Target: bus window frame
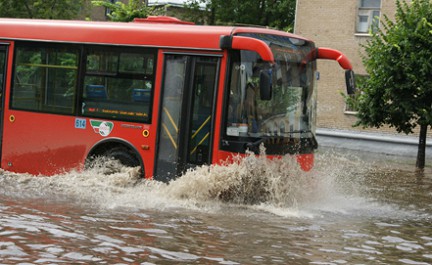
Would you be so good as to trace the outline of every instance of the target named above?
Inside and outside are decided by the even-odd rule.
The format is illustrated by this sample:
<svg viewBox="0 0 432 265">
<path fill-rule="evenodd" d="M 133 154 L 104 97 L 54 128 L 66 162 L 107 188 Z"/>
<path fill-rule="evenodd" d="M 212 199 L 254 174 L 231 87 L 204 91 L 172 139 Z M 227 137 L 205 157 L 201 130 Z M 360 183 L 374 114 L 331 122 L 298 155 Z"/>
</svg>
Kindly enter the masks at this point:
<svg viewBox="0 0 432 265">
<path fill-rule="evenodd" d="M 77 116 L 89 118 L 94 118 L 107 119 L 119 121 L 151 124 L 152 120 L 154 100 L 154 96 L 156 87 L 156 75 L 158 60 L 158 47 L 148 47 L 124 45 L 106 44 L 69 43 L 59 42 L 30 41 L 26 40 L 15 40 L 13 50 L 13 58 L 11 76 L 11 82 L 9 104 L 9 108 L 13 110 L 31 112 L 43 114 L 49 114 L 71 116 Z M 14 98 L 13 94 L 15 89 L 15 80 L 17 68 L 17 49 L 21 48 L 33 48 L 67 50 L 76 50 L 78 55 L 77 60 L 76 76 L 73 103 L 73 111 L 67 113 L 54 110 L 27 109 L 14 106 Z M 81 109 L 84 99 L 84 82 L 86 76 L 117 78 L 125 78 L 141 80 L 151 83 L 151 87 L 147 117 L 143 119 L 130 119 L 125 116 L 115 117 L 109 116 L 103 117 L 96 115 L 83 114 Z M 86 64 L 87 56 L 91 50 L 96 51 L 111 51 L 120 55 L 122 53 L 138 53 L 153 59 L 152 70 L 151 74 L 146 73 L 142 74 L 121 72 L 117 68 L 117 74 L 113 75 L 106 73 L 101 73 L 93 72 L 87 73 L 86 68 Z M 118 67 L 121 64 L 119 60 Z"/>
<path fill-rule="evenodd" d="M 147 124 L 151 124 L 152 122 L 154 99 L 156 84 L 156 75 L 158 60 L 158 47 L 144 47 L 140 46 L 118 45 L 94 44 L 85 45 L 84 43 L 82 54 L 82 66 L 80 70 L 80 83 L 77 104 L 77 115 L 83 117 L 101 119 L 107 119 L 119 121 L 139 123 Z M 152 84 L 149 100 L 149 104 L 147 116 L 145 119 L 135 119 L 127 118 L 127 116 L 113 117 L 112 115 L 108 116 L 94 115 L 84 114 L 82 110 L 85 99 L 84 97 L 85 87 L 85 78 L 89 76 L 94 77 L 110 78 L 137 79 L 151 82 Z M 139 53 L 145 55 L 153 55 L 153 69 L 152 74 L 141 74 L 120 72 L 119 68 L 120 66 L 120 53 Z M 87 58 L 91 51 L 104 52 L 112 52 L 118 54 L 117 70 L 116 73 L 90 71 L 92 72 L 87 72 Z M 109 102 L 115 102 L 114 100 Z"/>
<path fill-rule="evenodd" d="M 81 49 L 79 44 L 74 43 L 52 42 L 34 41 L 22 40 L 14 41 L 13 50 L 13 56 L 11 76 L 11 84 L 9 90 L 10 95 L 8 104 L 10 110 L 14 110 L 21 111 L 38 113 L 43 114 L 49 114 L 69 116 L 76 116 L 77 112 L 76 105 L 79 89 L 78 85 L 79 83 L 79 77 L 81 57 Z M 75 48 L 78 52 L 77 61 L 77 69 L 75 93 L 73 101 L 73 111 L 70 113 L 61 112 L 53 110 L 44 110 L 26 109 L 14 107 L 13 100 L 14 100 L 15 80 L 16 75 L 17 49 L 22 47 L 27 48 L 38 48 L 57 49 L 66 48 L 71 50 Z"/>
</svg>

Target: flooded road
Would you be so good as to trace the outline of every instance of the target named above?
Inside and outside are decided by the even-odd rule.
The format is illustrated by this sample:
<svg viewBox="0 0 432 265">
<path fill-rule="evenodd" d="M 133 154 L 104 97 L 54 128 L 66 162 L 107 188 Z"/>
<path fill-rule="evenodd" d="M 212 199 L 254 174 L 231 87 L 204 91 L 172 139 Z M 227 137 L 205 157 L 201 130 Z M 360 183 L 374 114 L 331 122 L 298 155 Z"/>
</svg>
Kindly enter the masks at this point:
<svg viewBox="0 0 432 265">
<path fill-rule="evenodd" d="M 414 162 L 405 159 L 368 154 L 347 154 L 343 151 L 322 151 L 317 154 L 316 165 L 312 172 L 302 172 L 290 158 L 270 162 L 259 158 L 249 157 L 227 167 L 218 166 L 199 168 L 168 184 L 138 180 L 134 169 L 124 169 L 119 173 L 106 175 L 99 169 L 78 173 L 69 173 L 52 177 L 35 177 L 1 171 L 0 180 L 0 264 L 432 264 L 432 169 L 427 168 L 423 177 L 414 173 Z"/>
</svg>

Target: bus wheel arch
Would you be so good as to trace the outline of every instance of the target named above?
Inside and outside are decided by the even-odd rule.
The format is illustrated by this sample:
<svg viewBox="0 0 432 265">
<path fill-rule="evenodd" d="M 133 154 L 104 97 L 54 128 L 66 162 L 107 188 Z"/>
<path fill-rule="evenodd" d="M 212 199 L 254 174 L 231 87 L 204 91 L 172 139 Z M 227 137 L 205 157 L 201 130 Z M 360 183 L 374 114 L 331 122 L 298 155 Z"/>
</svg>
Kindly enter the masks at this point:
<svg viewBox="0 0 432 265">
<path fill-rule="evenodd" d="M 85 160 L 85 168 L 91 168 L 94 164 L 95 159 L 99 157 L 104 157 L 119 160 L 121 164 L 125 166 L 132 167 L 140 166 L 140 171 L 139 173 L 140 177 L 144 177 L 145 170 L 143 161 L 139 153 L 133 145 L 127 142 L 117 139 L 112 139 L 99 142 L 91 148 Z"/>
</svg>

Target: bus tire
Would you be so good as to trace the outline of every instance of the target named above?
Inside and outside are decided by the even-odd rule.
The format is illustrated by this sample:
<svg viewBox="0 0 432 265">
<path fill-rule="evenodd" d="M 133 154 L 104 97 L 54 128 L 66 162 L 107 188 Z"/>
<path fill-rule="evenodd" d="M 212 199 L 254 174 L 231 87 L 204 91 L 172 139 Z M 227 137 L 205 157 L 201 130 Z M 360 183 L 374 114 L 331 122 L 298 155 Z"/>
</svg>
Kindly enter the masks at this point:
<svg viewBox="0 0 432 265">
<path fill-rule="evenodd" d="M 119 146 L 108 150 L 102 155 L 110 159 L 118 160 L 122 165 L 129 167 L 134 167 L 141 166 L 139 160 L 127 149 L 123 147 Z"/>
<path fill-rule="evenodd" d="M 85 164 L 85 168 L 93 168 L 95 165 L 95 159 L 98 157 L 104 157 L 108 160 L 117 160 L 122 166 L 131 167 L 140 167 L 139 171 L 138 173 L 140 177 L 144 177 L 144 168 L 136 154 L 130 149 L 120 145 L 115 146 L 111 146 L 108 149 L 106 145 L 103 149 L 99 148 L 99 151 L 96 151 L 87 158 Z M 104 174 L 111 174 L 120 172 L 120 168 L 113 168 L 108 165 L 106 166 L 110 167 L 104 170 Z"/>
</svg>

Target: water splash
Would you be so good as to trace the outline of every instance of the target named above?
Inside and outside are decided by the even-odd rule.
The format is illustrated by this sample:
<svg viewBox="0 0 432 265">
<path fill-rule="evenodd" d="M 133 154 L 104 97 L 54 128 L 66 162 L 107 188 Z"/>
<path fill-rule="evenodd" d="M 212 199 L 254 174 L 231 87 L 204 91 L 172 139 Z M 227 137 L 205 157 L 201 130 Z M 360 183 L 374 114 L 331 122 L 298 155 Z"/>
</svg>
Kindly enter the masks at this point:
<svg viewBox="0 0 432 265">
<path fill-rule="evenodd" d="M 234 158 L 234 163 L 220 165 L 204 166 L 197 169 L 188 171 L 185 175 L 169 184 L 167 188 L 171 196 L 199 201 L 210 200 L 217 200 L 230 203 L 241 204 L 258 204 L 268 202 L 283 206 L 289 206 L 295 204 L 297 200 L 304 196 L 303 192 L 305 187 L 313 181 L 314 176 L 304 172 L 300 169 L 294 157 L 286 156 L 280 159 L 273 160 L 269 160 L 264 156 L 257 156 L 250 154 L 243 158 L 239 156 Z"/>
<path fill-rule="evenodd" d="M 125 207 L 147 209 L 181 208 L 200 209 L 217 209 L 225 205 L 236 205 L 247 206 L 254 205 L 274 213 L 283 215 L 287 208 L 294 215 L 304 208 L 337 207 L 336 201 L 346 202 L 360 189 L 352 177 L 362 175 L 367 168 L 363 166 L 359 167 L 361 161 L 332 153 L 319 154 L 315 168 L 309 172 L 305 172 L 300 169 L 295 157 L 287 155 L 279 159 L 270 160 L 263 156 L 257 156 L 251 153 L 244 157 L 235 157 L 234 162 L 218 165 L 202 166 L 188 171 L 181 177 L 168 183 L 163 183 L 151 180 L 140 179 L 138 169 L 122 167 L 112 161 L 102 161 L 93 168 L 82 172 L 71 172 L 50 177 L 36 177 L 25 174 L 17 174 L 3 171 L 0 178 L 0 185 L 3 193 L 9 196 L 26 197 L 41 197 L 51 199 L 72 200 L 78 203 L 85 203 L 108 208 Z"/>
</svg>

